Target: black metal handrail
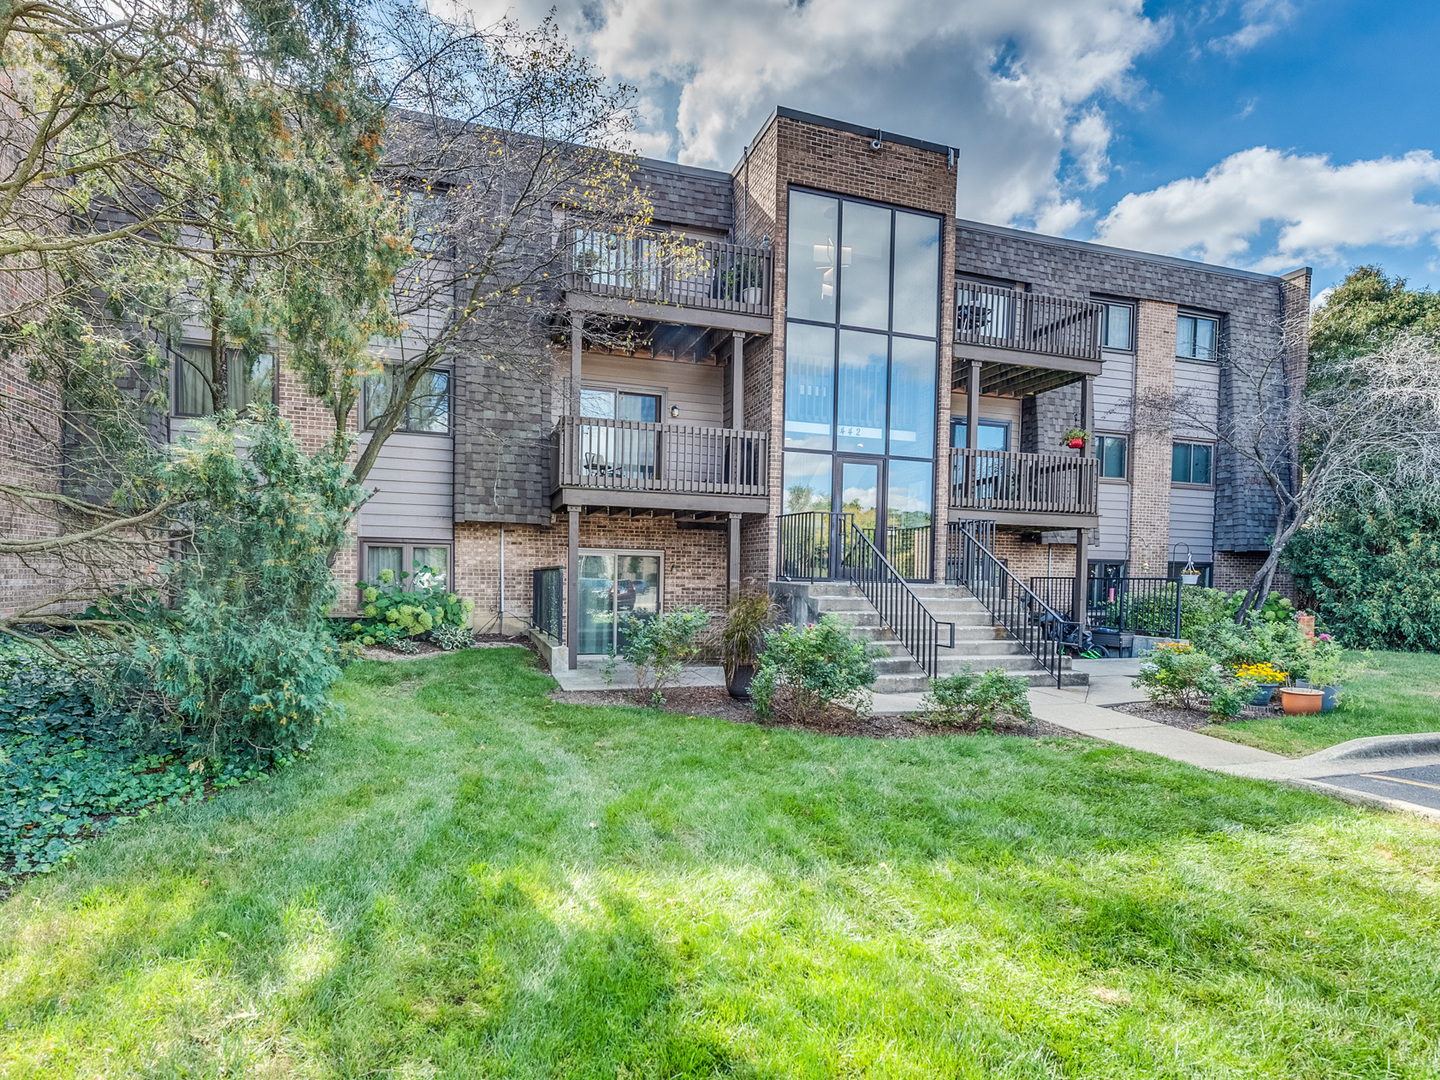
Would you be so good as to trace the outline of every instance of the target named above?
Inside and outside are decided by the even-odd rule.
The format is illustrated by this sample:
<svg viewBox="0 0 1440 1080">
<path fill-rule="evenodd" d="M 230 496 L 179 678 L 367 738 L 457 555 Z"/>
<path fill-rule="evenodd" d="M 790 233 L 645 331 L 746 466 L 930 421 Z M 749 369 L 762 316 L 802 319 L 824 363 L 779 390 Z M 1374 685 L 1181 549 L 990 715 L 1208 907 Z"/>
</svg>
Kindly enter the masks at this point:
<svg viewBox="0 0 1440 1080">
<path fill-rule="evenodd" d="M 878 550 L 870 537 L 851 520 L 845 540 L 843 563 L 849 580 L 862 592 L 879 614 L 882 623 L 892 631 L 930 679 L 935 678 L 938 670 L 938 647 L 954 648 L 955 632 L 954 622 L 941 623 L 927 609 L 905 579 Z M 948 626 L 948 640 L 941 642 L 940 629 Z"/>
<path fill-rule="evenodd" d="M 563 570 L 559 566 L 534 569 L 532 580 L 532 624 L 558 643 L 563 643 L 564 609 L 564 593 Z"/>
<path fill-rule="evenodd" d="M 1068 620 L 1023 584 L 993 552 L 994 523 L 986 521 L 951 522 L 947 531 L 946 583 L 961 585 L 968 589 L 992 616 L 1055 680 L 1057 687 L 1061 685 L 1063 672 L 1064 637 Z"/>
<path fill-rule="evenodd" d="M 1175 578 L 1138 578 L 1123 577 L 1089 579 L 1086 590 L 1087 622 L 1091 628 L 1161 637 L 1179 638 L 1181 623 L 1181 582 Z M 1030 588 L 1073 622 L 1074 578 L 1037 577 L 1030 579 Z"/>
<path fill-rule="evenodd" d="M 778 552 L 777 577 L 783 580 L 802 581 L 833 580 L 841 576 L 841 553 L 852 514 L 814 511 L 783 515 L 778 520 Z"/>
</svg>

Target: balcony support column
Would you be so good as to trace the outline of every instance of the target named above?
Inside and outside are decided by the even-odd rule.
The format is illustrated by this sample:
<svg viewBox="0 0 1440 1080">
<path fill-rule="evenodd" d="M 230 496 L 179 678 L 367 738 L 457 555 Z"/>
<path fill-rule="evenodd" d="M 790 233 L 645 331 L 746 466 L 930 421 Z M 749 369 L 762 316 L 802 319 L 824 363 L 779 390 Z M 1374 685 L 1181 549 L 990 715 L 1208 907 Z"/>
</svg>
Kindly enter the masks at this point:
<svg viewBox="0 0 1440 1080">
<path fill-rule="evenodd" d="M 1077 647 L 1082 640 L 1086 629 L 1087 619 L 1088 552 L 1088 529 L 1076 529 L 1075 574 L 1073 600 L 1073 610 L 1078 629 L 1076 640 Z"/>
<path fill-rule="evenodd" d="M 741 586 L 740 573 L 740 539 L 741 513 L 729 513 L 728 518 L 728 597 L 733 602 L 739 595 Z"/>
<path fill-rule="evenodd" d="M 736 330 L 732 335 L 731 381 L 732 411 L 731 427 L 736 430 L 745 428 L 744 398 L 744 349 L 745 333 Z"/>
<path fill-rule="evenodd" d="M 973 501 L 978 497 L 978 462 L 974 453 L 978 448 L 979 412 L 982 362 L 971 359 L 969 363 L 966 411 L 967 420 L 966 435 L 966 448 L 972 452 L 967 458 L 962 481 L 965 495 Z"/>
<path fill-rule="evenodd" d="M 578 632 L 580 593 L 579 586 L 579 527 L 581 507 L 567 505 L 568 525 L 567 567 L 566 574 L 566 629 L 567 662 L 570 670 L 575 670 L 578 665 Z"/>
<path fill-rule="evenodd" d="M 577 417 L 581 415 L 581 403 L 583 335 L 584 315 L 571 311 L 571 349 L 570 404 L 569 415 Z"/>
</svg>

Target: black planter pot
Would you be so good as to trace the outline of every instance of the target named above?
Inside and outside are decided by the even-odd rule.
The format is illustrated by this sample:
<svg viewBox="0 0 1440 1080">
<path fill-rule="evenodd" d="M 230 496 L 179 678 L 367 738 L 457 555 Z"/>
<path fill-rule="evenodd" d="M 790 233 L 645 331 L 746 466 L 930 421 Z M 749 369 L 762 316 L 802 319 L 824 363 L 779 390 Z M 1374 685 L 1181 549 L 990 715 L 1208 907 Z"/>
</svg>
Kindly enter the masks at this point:
<svg viewBox="0 0 1440 1080">
<path fill-rule="evenodd" d="M 756 668 L 752 663 L 745 665 L 736 665 L 726 676 L 726 685 L 730 696 L 738 700 L 750 700 L 750 686 L 755 674 Z"/>
</svg>

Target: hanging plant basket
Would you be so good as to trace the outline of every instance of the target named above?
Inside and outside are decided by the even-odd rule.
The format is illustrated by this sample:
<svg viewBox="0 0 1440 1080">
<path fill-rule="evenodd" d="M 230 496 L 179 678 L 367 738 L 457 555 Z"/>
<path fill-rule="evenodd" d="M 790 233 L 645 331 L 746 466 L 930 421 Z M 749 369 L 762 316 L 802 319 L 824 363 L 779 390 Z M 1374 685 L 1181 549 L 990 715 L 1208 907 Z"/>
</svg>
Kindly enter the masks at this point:
<svg viewBox="0 0 1440 1080">
<path fill-rule="evenodd" d="M 1083 449 L 1089 438 L 1089 433 L 1083 429 L 1075 428 L 1071 428 L 1066 434 L 1064 438 L 1064 444 L 1069 447 L 1075 449 Z"/>
</svg>

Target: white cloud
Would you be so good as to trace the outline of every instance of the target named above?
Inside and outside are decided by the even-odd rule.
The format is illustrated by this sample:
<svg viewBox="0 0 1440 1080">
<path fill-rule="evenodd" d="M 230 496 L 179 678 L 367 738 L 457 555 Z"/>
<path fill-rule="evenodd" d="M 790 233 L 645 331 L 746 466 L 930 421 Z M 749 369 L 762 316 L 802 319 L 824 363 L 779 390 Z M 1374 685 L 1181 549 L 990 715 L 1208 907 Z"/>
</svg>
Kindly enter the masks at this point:
<svg viewBox="0 0 1440 1080">
<path fill-rule="evenodd" d="M 1299 13 L 1295 0 L 1246 0 L 1241 6 L 1241 27 L 1231 34 L 1212 40 L 1211 46 L 1221 51 L 1233 54 L 1250 50 L 1282 29 Z"/>
<path fill-rule="evenodd" d="M 1072 228 L 1088 214 L 1075 195 L 1102 182 L 1109 172 L 1107 103 L 1130 95 L 1134 60 L 1163 41 L 1169 27 L 1145 17 L 1142 0 L 730 0 L 574 0 L 561 9 L 561 21 L 574 41 L 610 76 L 634 84 L 640 91 L 642 148 L 650 153 L 664 147 L 682 162 L 729 169 L 774 106 L 780 104 L 955 145 L 961 150 L 958 178 L 961 214 L 988 220 Z M 552 0 L 467 0 L 482 23 L 509 12 L 525 23 L 542 19 Z"/>
<path fill-rule="evenodd" d="M 1324 156 L 1291 154 L 1261 146 L 1231 155 L 1201 177 L 1181 179 L 1148 192 L 1127 194 L 1096 226 L 1096 237 L 1105 242 L 1152 251 L 1196 256 L 1210 262 L 1239 263 L 1270 272 L 1306 262 L 1326 266 L 1342 263 L 1348 251 L 1369 245 L 1412 246 L 1426 242 L 1440 246 L 1440 206 L 1433 200 L 1440 197 L 1440 162 L 1429 150 L 1335 166 Z"/>
</svg>

